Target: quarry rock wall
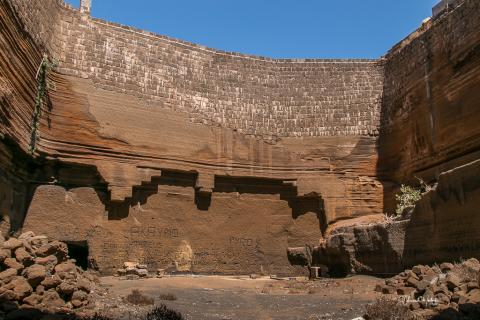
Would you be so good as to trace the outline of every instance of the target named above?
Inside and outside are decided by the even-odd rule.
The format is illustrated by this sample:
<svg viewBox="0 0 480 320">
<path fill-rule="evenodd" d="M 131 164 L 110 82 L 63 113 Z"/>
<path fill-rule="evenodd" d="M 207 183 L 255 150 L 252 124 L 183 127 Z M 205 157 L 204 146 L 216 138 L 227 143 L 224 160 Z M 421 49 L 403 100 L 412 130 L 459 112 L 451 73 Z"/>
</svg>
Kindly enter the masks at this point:
<svg viewBox="0 0 480 320">
<path fill-rule="evenodd" d="M 463 258 L 480 257 L 477 214 L 479 206 L 478 160 L 480 143 L 479 108 L 480 68 L 480 2 L 467 0 L 451 2 L 447 10 L 440 13 L 390 50 L 385 57 L 385 77 L 378 154 L 378 176 L 384 183 L 384 210 L 392 215 L 395 211 L 395 196 L 401 183 L 418 185 L 417 176 L 433 186 L 418 202 L 409 220 L 379 224 L 375 223 L 354 225 L 332 229 L 317 249 L 318 263 L 349 272 L 381 274 L 398 272 L 417 264 L 430 264 L 443 261 L 457 261 Z"/>
<path fill-rule="evenodd" d="M 374 272 L 393 270 L 388 259 L 376 260 L 377 251 L 388 250 L 395 264 L 403 257 L 400 242 L 410 238 L 405 235 L 391 237 L 380 229 L 361 229 L 351 238 L 347 232 L 333 231 L 345 219 L 377 219 L 394 208 L 393 196 L 401 182 L 412 182 L 414 174 L 433 182 L 444 172 L 478 159 L 477 93 L 479 84 L 478 25 L 479 5 L 474 1 L 458 1 L 458 6 L 428 22 L 379 60 L 295 59 L 274 59 L 224 52 L 93 18 L 56 0 L 35 1 L 1 0 L 0 96 L 2 142 L 0 146 L 2 213 L 8 216 L 10 232 L 22 228 L 87 248 L 92 266 L 110 274 L 126 260 L 138 260 L 153 268 L 168 268 L 205 273 L 257 273 L 298 274 L 305 270 L 289 265 L 287 248 L 334 243 L 328 239 L 363 238 L 348 248 L 347 257 L 326 252 L 323 261 L 357 261 L 359 270 Z M 34 157 L 28 155 L 38 67 L 45 52 L 60 63 L 48 76 L 56 86 L 49 91 L 40 122 L 40 137 Z M 369 245 L 369 237 L 388 240 L 386 245 Z"/>
<path fill-rule="evenodd" d="M 480 137 L 479 114 L 480 58 L 480 25 L 479 18 L 480 4 L 476 1 L 465 0 L 452 3 L 450 9 L 427 23 L 421 28 L 389 51 L 385 58 L 385 77 L 382 113 L 382 132 L 379 144 L 379 175 L 388 176 L 388 180 L 399 182 L 415 183 L 414 175 L 428 181 L 435 181 L 441 173 L 479 158 Z M 386 211 L 392 212 L 394 191 L 386 191 Z"/>
<path fill-rule="evenodd" d="M 32 191 L 27 179 L 33 179 L 36 164 L 25 154 L 29 148 L 34 102 L 37 92 L 37 82 L 35 78 L 44 53 L 55 51 L 56 28 L 59 22 L 60 12 L 63 5 L 58 1 L 47 1 L 43 4 L 39 1 L 13 1 L 1 0 L 0 5 L 0 135 L 2 139 L 0 145 L 0 193 L 2 216 L 8 220 L 13 228 L 20 228 L 24 216 L 29 204 L 28 198 Z"/>
<path fill-rule="evenodd" d="M 22 130 L 13 131 L 14 125 L 4 125 L 6 139 L 15 141 L 2 146 L 13 159 L 30 158 L 27 154 L 38 66 L 44 53 L 59 61 L 59 67 L 48 76 L 55 85 L 49 92 L 40 122 L 40 139 L 32 162 L 24 169 L 21 209 L 7 208 L 11 232 L 21 227 L 88 247 L 92 264 L 104 273 L 111 273 L 126 260 L 139 260 L 154 268 L 185 264 L 179 268 L 206 273 L 258 273 L 297 274 L 305 270 L 290 266 L 286 253 L 287 247 L 318 243 L 329 223 L 346 217 L 380 214 L 382 210 L 382 184 L 375 178 L 377 137 L 382 86 L 382 64 L 372 60 L 276 60 L 218 51 L 96 19 L 53 0 L 29 8 L 23 0 L 2 1 L 4 15 L 15 21 L 2 36 L 13 44 L 25 38 L 32 53 L 17 57 L 28 64 L 28 74 L 17 84 L 31 83 L 28 93 L 14 93 L 24 99 L 11 109 L 21 110 Z M 4 162 L 7 169 L 18 172 L 18 161 Z M 9 81 L 17 76 L 5 65 Z M 17 54 L 13 47 L 3 54 Z"/>
</svg>

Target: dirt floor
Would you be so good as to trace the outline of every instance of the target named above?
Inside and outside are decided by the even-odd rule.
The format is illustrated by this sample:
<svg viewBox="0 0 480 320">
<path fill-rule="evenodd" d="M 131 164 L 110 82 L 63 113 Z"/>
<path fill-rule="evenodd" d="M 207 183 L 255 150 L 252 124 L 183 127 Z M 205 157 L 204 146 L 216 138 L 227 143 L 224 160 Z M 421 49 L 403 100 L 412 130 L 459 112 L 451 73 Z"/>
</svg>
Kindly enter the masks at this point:
<svg viewBox="0 0 480 320">
<path fill-rule="evenodd" d="M 105 277 L 101 279 L 101 283 L 107 290 L 107 294 L 98 298 L 96 310 L 101 310 L 108 315 L 120 319 L 134 319 L 153 307 L 133 307 L 121 300 L 135 289 L 139 289 L 146 295 L 155 299 L 155 305 L 163 304 L 182 313 L 185 319 L 194 320 L 230 319 L 235 320 L 258 320 L 283 319 L 287 320 L 352 319 L 362 315 L 366 304 L 374 302 L 378 294 L 373 291 L 376 284 L 381 283 L 381 279 L 365 276 L 358 276 L 342 279 L 321 279 L 312 282 L 302 278 L 276 280 L 268 278 L 251 279 L 247 277 L 204 276 L 174 276 L 168 277 L 133 280 L 126 280 L 113 277 Z M 163 294 L 171 294 L 178 298 L 174 301 L 166 301 L 159 298 Z"/>
</svg>

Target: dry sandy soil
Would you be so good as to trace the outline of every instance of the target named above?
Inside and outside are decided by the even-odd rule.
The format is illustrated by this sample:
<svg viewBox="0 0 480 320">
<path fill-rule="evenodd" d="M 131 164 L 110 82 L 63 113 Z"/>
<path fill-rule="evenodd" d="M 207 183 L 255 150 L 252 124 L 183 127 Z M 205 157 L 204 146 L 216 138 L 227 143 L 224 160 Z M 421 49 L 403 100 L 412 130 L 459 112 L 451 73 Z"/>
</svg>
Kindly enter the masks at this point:
<svg viewBox="0 0 480 320">
<path fill-rule="evenodd" d="M 354 318 L 363 315 L 365 305 L 374 301 L 378 294 L 373 291 L 376 284 L 381 283 L 381 279 L 364 276 L 358 276 L 342 279 L 322 279 L 312 282 L 302 278 L 275 280 L 268 278 L 251 279 L 247 277 L 202 276 L 174 276 L 170 277 L 133 280 L 124 280 L 113 277 L 105 277 L 101 279 L 102 285 L 106 288 L 108 293 L 97 300 L 97 310 L 119 319 L 134 319 L 152 307 L 133 307 L 121 300 L 134 289 L 139 289 L 146 295 L 155 299 L 155 304 L 163 304 L 182 313 L 185 319 L 194 320 L 230 319 L 235 320 L 268 320 L 272 319 L 301 320 L 333 319 L 337 320 Z M 174 294 L 178 300 L 172 301 L 165 301 L 160 299 L 160 294 Z"/>
</svg>

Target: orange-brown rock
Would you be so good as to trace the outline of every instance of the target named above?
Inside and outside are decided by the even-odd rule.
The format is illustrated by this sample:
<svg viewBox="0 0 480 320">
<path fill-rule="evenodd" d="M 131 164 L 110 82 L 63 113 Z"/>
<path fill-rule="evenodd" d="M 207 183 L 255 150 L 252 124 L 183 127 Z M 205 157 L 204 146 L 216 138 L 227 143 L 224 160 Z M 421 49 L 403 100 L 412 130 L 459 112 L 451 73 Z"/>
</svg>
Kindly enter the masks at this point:
<svg viewBox="0 0 480 320">
<path fill-rule="evenodd" d="M 287 249 L 311 245 L 324 249 L 323 259 L 333 264 L 338 260 L 355 270 L 380 271 L 392 268 L 392 260 L 413 256 L 402 251 L 418 248 L 425 234 L 433 235 L 431 258 L 442 246 L 438 235 L 455 238 L 444 223 L 451 220 L 448 212 L 461 212 L 465 226 L 458 227 L 458 234 L 474 235 L 476 201 L 454 203 L 444 184 L 462 194 L 462 186 L 475 194 L 479 189 L 468 173 L 478 156 L 479 138 L 478 88 L 480 80 L 478 0 L 459 0 L 392 49 L 382 60 L 273 59 L 224 52 L 89 17 L 87 11 L 76 10 L 58 0 L 0 0 L 0 197 L 4 231 L 32 230 L 63 241 L 80 253 L 77 260 L 110 274 L 127 261 L 139 261 L 153 270 L 158 268 L 209 273 L 299 273 L 302 268 L 289 265 Z M 436 203 L 418 205 L 411 222 L 421 221 L 396 237 L 372 226 L 335 230 L 346 219 L 375 219 L 386 211 L 392 212 L 394 195 L 400 182 L 414 182 L 414 175 L 438 184 Z M 48 91 L 40 122 L 39 139 L 32 141 L 32 118 L 39 66 L 44 52 L 60 63 L 47 77 L 56 87 Z M 332 254 L 329 249 L 343 247 L 349 250 Z M 441 182 L 442 172 L 451 177 L 451 182 Z M 340 246 L 332 240 L 351 241 Z M 27 153 L 36 140 L 33 156 Z M 51 255 L 45 247 L 39 256 Z M 400 245 L 391 239 L 406 239 Z M 389 259 L 379 258 L 387 250 Z M 449 257 L 462 255 L 464 248 Z"/>
</svg>

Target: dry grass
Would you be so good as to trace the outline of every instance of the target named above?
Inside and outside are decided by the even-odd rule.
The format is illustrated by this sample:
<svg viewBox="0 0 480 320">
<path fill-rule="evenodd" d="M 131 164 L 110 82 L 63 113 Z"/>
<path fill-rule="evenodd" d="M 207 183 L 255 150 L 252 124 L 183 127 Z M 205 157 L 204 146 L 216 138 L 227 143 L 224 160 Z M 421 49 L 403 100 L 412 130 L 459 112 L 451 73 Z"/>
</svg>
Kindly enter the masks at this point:
<svg viewBox="0 0 480 320">
<path fill-rule="evenodd" d="M 137 305 L 153 305 L 154 303 L 154 299 L 143 294 L 140 290 L 134 288 L 131 292 L 124 300 L 125 301 L 132 304 Z"/>
<path fill-rule="evenodd" d="M 406 305 L 397 300 L 394 300 L 383 297 L 381 297 L 374 303 L 366 306 L 366 312 L 364 318 L 367 320 L 400 320 L 398 319 L 407 320 L 416 320 L 417 318 L 408 308 Z"/>
<path fill-rule="evenodd" d="M 170 293 L 165 293 L 167 294 L 160 294 L 159 297 L 160 300 L 169 301 L 173 301 L 177 300 L 177 298 L 174 294 Z"/>
</svg>

